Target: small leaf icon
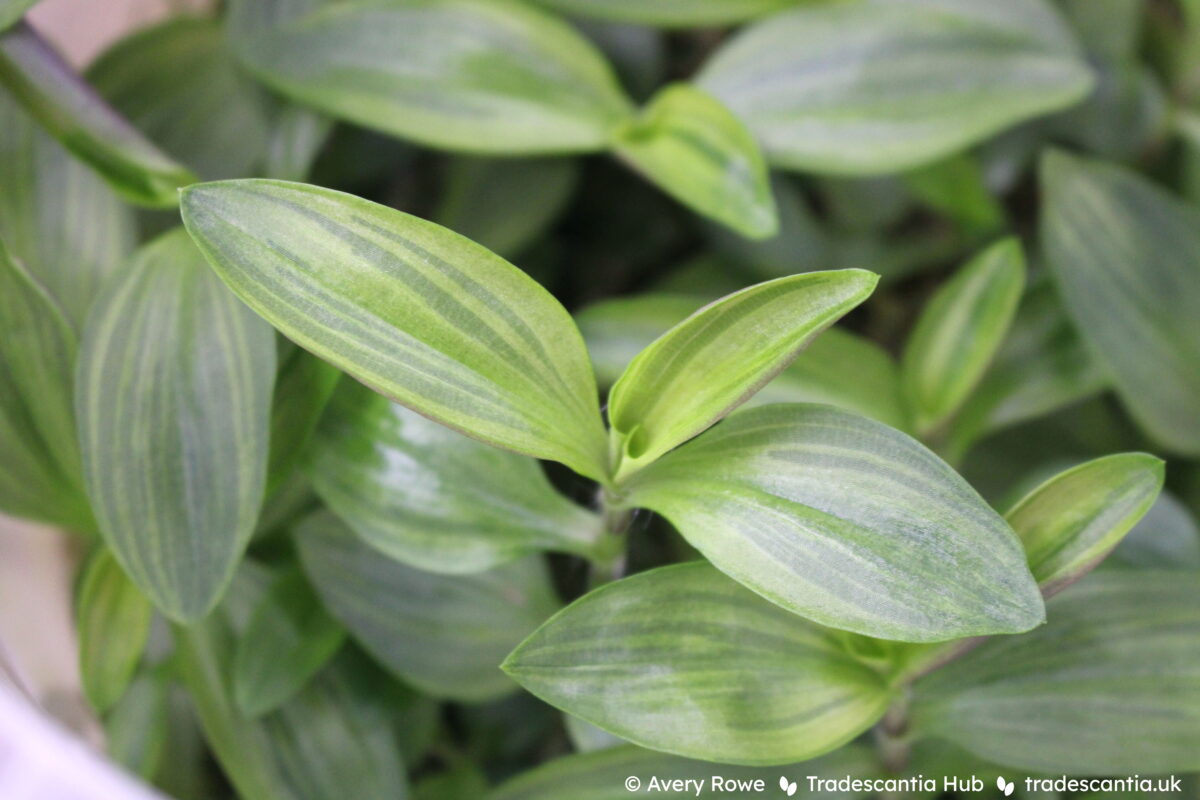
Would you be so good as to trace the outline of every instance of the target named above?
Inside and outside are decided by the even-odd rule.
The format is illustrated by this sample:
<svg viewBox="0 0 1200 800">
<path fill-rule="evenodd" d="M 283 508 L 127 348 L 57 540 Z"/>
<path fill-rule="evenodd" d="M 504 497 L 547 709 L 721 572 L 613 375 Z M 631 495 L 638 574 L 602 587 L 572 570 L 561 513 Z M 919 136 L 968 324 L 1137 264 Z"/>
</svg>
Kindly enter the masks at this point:
<svg viewBox="0 0 1200 800">
<path fill-rule="evenodd" d="M 788 787 L 788 781 L 786 777 L 781 776 L 779 780 L 779 785 L 781 789 L 786 792 Z"/>
<path fill-rule="evenodd" d="M 797 785 L 795 781 L 789 782 L 786 777 L 781 776 L 779 782 L 780 787 L 789 797 L 795 794 L 797 790 Z"/>
<path fill-rule="evenodd" d="M 996 781 L 998 789 L 999 789 L 1003 792 L 1005 796 L 1010 796 L 1014 790 L 1014 783 L 1006 780 L 1003 776 L 999 776 Z"/>
</svg>

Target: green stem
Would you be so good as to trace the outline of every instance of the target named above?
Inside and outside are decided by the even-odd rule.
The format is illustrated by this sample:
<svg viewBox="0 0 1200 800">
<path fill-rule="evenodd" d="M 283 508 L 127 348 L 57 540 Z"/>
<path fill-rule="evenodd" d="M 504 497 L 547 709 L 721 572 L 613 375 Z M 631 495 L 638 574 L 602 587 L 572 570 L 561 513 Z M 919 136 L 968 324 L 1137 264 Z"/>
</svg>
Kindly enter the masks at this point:
<svg viewBox="0 0 1200 800">
<path fill-rule="evenodd" d="M 625 574 L 627 555 L 627 535 L 632 515 L 630 510 L 617 507 L 608 489 L 600 487 L 597 493 L 597 505 L 603 521 L 603 531 L 593 551 L 590 586 L 593 588 L 621 578 Z"/>
<path fill-rule="evenodd" d="M 874 732 L 876 744 L 880 759 L 886 770 L 894 775 L 902 775 L 907 771 L 911 754 L 911 739 L 909 735 L 909 692 L 906 688 L 875 727 Z"/>
</svg>

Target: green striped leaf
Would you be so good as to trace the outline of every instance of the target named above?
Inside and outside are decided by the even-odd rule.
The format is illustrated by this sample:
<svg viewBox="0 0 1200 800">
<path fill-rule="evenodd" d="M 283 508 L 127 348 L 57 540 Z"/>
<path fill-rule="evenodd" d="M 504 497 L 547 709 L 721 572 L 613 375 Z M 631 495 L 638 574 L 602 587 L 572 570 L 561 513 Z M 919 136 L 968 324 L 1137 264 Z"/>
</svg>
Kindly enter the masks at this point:
<svg viewBox="0 0 1200 800">
<path fill-rule="evenodd" d="M 729 106 L 757 136 L 772 164 L 791 169 L 838 174 L 873 174 L 906 170 L 948 156 L 1026 119 L 1070 106 L 1085 97 L 1094 81 L 1076 43 L 1056 11 L 1044 0 L 1013 0 L 999 4 L 983 0 L 852 0 L 848 2 L 807 4 L 757 23 L 727 42 L 705 65 L 698 84 Z"/>
<path fill-rule="evenodd" d="M 352 196 L 301 184 L 255 180 L 205 184 L 185 190 L 182 205 L 184 222 L 214 268 L 239 297 L 292 340 L 385 395 L 429 417 L 490 444 L 540 458 L 556 460 L 589 477 L 600 479 L 605 473 L 605 439 L 594 380 L 583 343 L 567 312 L 548 292 L 521 271 L 484 248 L 440 226 Z"/>
<path fill-rule="evenodd" d="M 701 215 L 711 218 L 750 238 L 759 239 L 771 237 L 778 231 L 778 225 L 765 162 L 752 135 L 734 115 L 712 96 L 687 84 L 674 84 L 659 91 L 636 118 L 621 125 L 614 133 L 613 148 L 618 156 L 669 194 Z"/>
<path fill-rule="evenodd" d="M 1042 162 L 1042 181 L 1045 203 L 1041 224 L 1046 256 L 1061 289 L 1063 300 L 1093 357 L 1106 368 L 1125 407 L 1144 430 L 1167 451 L 1200 456 L 1200 326 L 1182 322 L 1200 318 L 1200 213 L 1123 168 L 1080 159 L 1055 151 Z"/>
<path fill-rule="evenodd" d="M 1046 596 L 1056 593 L 1094 568 L 1121 540 L 1148 511 L 1162 488 L 1165 473 L 1163 460 L 1144 453 L 1125 453 L 1092 460 L 1052 477 L 1025 496 L 1004 516 L 1023 542 L 1032 573 Z"/>
<path fill-rule="evenodd" d="M 82 337 L 76 393 L 76 409 L 87 490 L 106 542 L 127 574 L 163 613 L 176 620 L 194 620 L 206 614 L 220 597 L 252 533 L 262 499 L 268 451 L 268 416 L 275 363 L 273 332 L 235 299 L 213 274 L 185 233 L 179 228 L 144 246 L 126 272 L 106 287 Z"/>
<path fill-rule="evenodd" d="M 108 710 L 119 700 L 129 684 L 141 659 L 148 639 L 153 610 L 144 596 L 126 575 L 106 548 L 99 548 L 91 558 L 82 576 L 76 604 L 76 621 L 79 639 L 80 672 L 85 693 L 93 708 L 102 713 Z"/>
<path fill-rule="evenodd" d="M 73 372 L 78 344 L 76 333 L 57 304 L 0 240 L 0 441 L 5 457 L 0 463 L 0 507 L 12 514 L 89 531 L 94 525 L 83 490 L 79 448 L 76 440 L 73 406 Z"/>
<path fill-rule="evenodd" d="M 24 23 L 20 23 L 0 37 L 0 80 L 37 120 L 69 150 L 95 170 L 125 199 L 137 204 L 155 207 L 173 207 L 177 202 L 177 188 L 195 182 L 195 176 L 163 153 L 100 99 L 95 93 L 62 59 L 52 48 Z"/>
<path fill-rule="evenodd" d="M 420 571 L 390 559 L 360 540 L 332 515 L 323 512 L 306 519 L 296 531 L 300 555 L 305 570 L 327 608 L 375 659 L 414 687 L 438 697 L 475 702 L 502 696 L 516 688 L 498 668 L 505 655 L 558 607 L 543 564 L 532 558 L 471 575 L 447 576 Z"/>
<path fill-rule="evenodd" d="M 348 654 L 327 667 L 310 686 L 275 712 L 255 721 L 244 717 L 237 710 L 230 681 L 237 639 L 245 630 L 233 608 L 221 609 L 196 626 L 174 628 L 181 674 L 198 713 L 208 745 L 241 798 L 248 800 L 337 800 L 349 793 L 364 800 L 403 800 L 409 795 L 386 688 Z M 251 597 L 232 597 L 244 591 L 236 584 L 230 598 L 247 605 Z"/>
<path fill-rule="evenodd" d="M 364 540 L 382 553 L 419 569 L 446 574 L 477 572 L 544 548 L 589 556 L 603 532 L 600 518 L 566 499 L 552 487 L 535 460 L 488 447 L 393 403 L 357 384 L 347 382 L 339 389 L 318 433 L 311 473 L 314 488 L 328 506 Z"/>
<path fill-rule="evenodd" d="M 327 5 L 308 14 L 281 22 L 247 42 L 242 51 L 249 67 L 269 86 L 298 101 L 357 124 L 439 148 L 480 153 L 546 153 L 603 150 L 611 128 L 631 112 L 611 70 L 595 47 L 568 25 L 527 5 L 503 0 L 358 0 Z"/>
<path fill-rule="evenodd" d="M 935 293 L 921 313 L 905 347 L 902 363 L 902 374 L 905 391 L 917 430 L 924 432 L 932 431 L 958 410 L 984 374 L 1006 335 L 1016 312 L 1023 288 L 1025 269 L 1023 253 L 1017 239 L 1006 239 L 986 249 L 963 267 Z"/>
<path fill-rule="evenodd" d="M 876 755 L 867 746 L 851 744 L 823 757 L 781 769 L 754 768 L 690 760 L 630 746 L 611 748 L 602 752 L 577 754 L 560 757 L 520 774 L 497 787 L 487 800 L 561 800 L 563 786 L 571 786 L 572 800 L 626 800 L 632 794 L 624 785 L 629 776 L 637 777 L 645 788 L 655 776 L 661 781 L 682 780 L 686 788 L 654 790 L 656 796 L 676 800 L 698 797 L 694 782 L 698 781 L 703 787 L 699 795 L 720 793 L 722 800 L 754 800 L 763 796 L 763 790 L 750 787 L 729 789 L 723 782 L 720 790 L 713 788 L 713 776 L 740 782 L 762 780 L 767 792 L 773 792 L 783 771 L 799 784 L 804 776 L 831 778 L 873 778 L 878 771 Z"/>
<path fill-rule="evenodd" d="M 917 683 L 913 714 L 916 733 L 947 739 L 989 761 L 1017 769 L 1057 775 L 1170 774 L 1200 770 L 1200 583 L 1195 572 L 1117 571 L 1094 574 L 1047 603 L 1048 625 L 1023 636 L 995 638 Z"/>
<path fill-rule="evenodd" d="M 615 475 L 619 479 L 650 463 L 674 447 L 707 429 L 742 403 L 790 363 L 815 336 L 869 296 L 879 277 L 862 269 L 800 274 L 751 286 L 704 307 L 652 343 L 632 361 L 610 391 L 608 410 L 616 453 Z"/>
<path fill-rule="evenodd" d="M 637 0 L 536 0 L 541 4 L 569 14 L 637 24 L 667 27 L 686 27 L 724 25 L 766 15 L 795 5 L 801 0 L 654 0 L 648 3 Z"/>
<path fill-rule="evenodd" d="M 220 25 L 214 20 L 184 15 L 136 32 L 106 51 L 88 69 L 87 78 L 103 98 L 149 139 L 207 180 L 248 176 L 264 156 L 269 136 L 265 94 L 238 66 L 226 44 Z"/>
<path fill-rule="evenodd" d="M 817 402 L 830 404 L 875 419 L 905 431 L 909 425 L 900 390 L 898 367 L 889 354 L 871 340 L 832 326 L 811 342 L 802 355 L 745 402 L 743 407 L 782 402 Z M 600 385 L 611 387 L 634 357 L 670 328 L 687 318 L 696 308 L 698 298 L 687 295 L 646 293 L 641 295 L 605 300 L 587 307 L 576 315 L 576 321 L 585 339 Z"/>
<path fill-rule="evenodd" d="M 258 717 L 277 708 L 300 691 L 335 654 L 345 640 L 345 631 L 326 612 L 300 572 L 292 569 L 276 577 L 257 606 L 237 644 L 233 661 L 233 694 L 239 710 L 248 718 Z"/>
<path fill-rule="evenodd" d="M 961 477 L 923 446 L 896 430 L 824 405 L 779 404 L 743 412 L 643 471 L 629 486 L 624 503 L 661 512 L 716 567 L 773 602 L 822 624 L 882 638 L 918 642 L 1027 630 L 1043 621 L 1042 600 L 1016 535 Z"/>
<path fill-rule="evenodd" d="M 17 22 L 29 8 L 30 8 L 39 0 L 0 0 L 0 32 Z"/>
<path fill-rule="evenodd" d="M 877 721 L 887 708 L 892 694 L 881 675 L 843 652 L 839 633 L 802 621 L 724 577 L 705 562 L 664 567 L 603 586 L 580 599 L 547 622 L 517 648 L 503 665 L 506 672 L 540 698 L 638 745 L 694 758 L 746 765 L 782 764 L 814 757 L 840 747 Z"/>
<path fill-rule="evenodd" d="M 448 159 L 445 183 L 439 203 L 432 216 L 434 221 L 507 258 L 519 253 L 536 241 L 557 218 L 570 199 L 578 181 L 579 166 L 574 160 L 561 158 L 479 158 L 462 156 Z"/>
<path fill-rule="evenodd" d="M 101 179 L 44 131 L 7 93 L 0 91 L 0 214 L 0 238 L 56 301 L 76 331 L 82 328 L 89 308 L 102 285 L 126 260 L 135 245 L 135 222 L 131 209 L 124 205 Z"/>
</svg>

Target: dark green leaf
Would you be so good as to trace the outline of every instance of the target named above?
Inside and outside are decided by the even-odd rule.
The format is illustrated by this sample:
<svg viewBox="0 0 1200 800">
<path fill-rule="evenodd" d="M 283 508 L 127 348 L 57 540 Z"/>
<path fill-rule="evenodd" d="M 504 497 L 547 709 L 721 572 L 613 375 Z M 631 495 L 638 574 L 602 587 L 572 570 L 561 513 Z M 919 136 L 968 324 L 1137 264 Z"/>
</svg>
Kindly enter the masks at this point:
<svg viewBox="0 0 1200 800">
<path fill-rule="evenodd" d="M 1024 636 L 996 638 L 918 683 L 914 714 L 917 733 L 945 738 L 992 762 L 1019 769 L 1051 774 L 1113 775 L 1181 773 L 1200 769 L 1200 580 L 1190 572 L 1114 571 L 1095 574 L 1051 600 L 1047 606 L 1048 625 Z"/>
<path fill-rule="evenodd" d="M 601 519 L 563 497 L 550 484 L 535 460 L 489 447 L 393 403 L 357 384 L 346 382 L 337 393 L 318 434 L 311 473 L 315 489 L 330 508 L 370 545 L 391 557 L 421 569 L 441 573 L 473 573 L 542 549 L 560 550 L 590 556 L 602 531 Z"/>
<path fill-rule="evenodd" d="M 1092 460 L 1054 476 L 1028 494 L 1006 513 L 1006 519 L 1022 541 L 1034 576 L 1047 597 L 1083 576 L 1098 564 L 1149 510 L 1162 487 L 1164 476 L 1163 461 L 1145 453 L 1125 453 Z"/>
<path fill-rule="evenodd" d="M 722 571 L 784 608 L 829 626 L 883 638 L 928 641 L 1028 630 L 1043 621 L 1042 601 L 1015 534 L 961 477 L 922 445 L 894 429 L 827 406 L 782 403 L 743 412 L 640 473 L 629 488 L 625 503 L 651 508 L 665 516 Z"/>
<path fill-rule="evenodd" d="M 653 97 L 638 117 L 623 124 L 615 131 L 613 148 L 618 156 L 669 194 L 699 213 L 722 223 L 746 237 L 757 239 L 772 237 L 777 231 L 778 225 L 765 162 L 752 135 L 738 119 L 715 98 L 687 84 L 674 84 L 663 89 Z"/>
<path fill-rule="evenodd" d="M 1083 98 L 1093 84 L 1091 74 L 1068 30 L 1052 7 L 1041 0 L 1011 0 L 999 4 L 984 0 L 854 0 L 850 2 L 805 4 L 751 26 L 724 45 L 705 66 L 698 83 L 728 105 L 755 133 L 773 164 L 799 170 L 848 174 L 872 174 L 904 170 L 950 155 L 1026 119 L 1069 106 Z"/>
<path fill-rule="evenodd" d="M 251 69 L 271 87 L 296 100 L 355 123 L 435 147 L 482 153 L 544 153 L 600 150 L 606 146 L 610 129 L 631 111 L 607 63 L 592 45 L 565 23 L 524 4 L 499 0 L 361 0 L 334 4 L 277 25 L 249 40 L 241 50 Z"/>
<path fill-rule="evenodd" d="M 1168 492 L 1162 491 L 1147 513 L 1119 543 L 1104 565 L 1150 568 L 1181 569 L 1200 571 L 1200 526 L 1184 504 Z"/>
<path fill-rule="evenodd" d="M 270 447 L 267 487 L 268 497 L 283 485 L 294 469 L 306 459 L 307 450 L 320 419 L 342 375 L 337 369 L 307 352 L 288 343 L 285 347 L 275 384 L 271 414 Z"/>
<path fill-rule="evenodd" d="M 618 479 L 649 464 L 666 452 L 708 428 L 740 405 L 789 364 L 814 337 L 869 296 L 879 278 L 861 269 L 800 274 L 752 286 L 707 305 L 654 341 L 633 359 L 609 393 L 609 412 L 615 452 L 614 472 Z"/>
<path fill-rule="evenodd" d="M 591 478 L 605 475 L 605 445 L 594 380 L 583 343 L 568 314 L 554 298 L 524 273 L 480 246 L 437 225 L 351 196 L 302 184 L 257 180 L 204 184 L 184 191 L 184 222 L 218 273 L 243 300 L 297 343 L 396 401 L 486 442 L 540 458 L 558 460 Z"/>
<path fill-rule="evenodd" d="M 1043 161 L 1042 183 L 1045 201 L 1041 230 L 1048 260 L 1061 287 L 1063 300 L 1091 353 L 1111 374 L 1117 393 L 1140 426 L 1168 451 L 1200 456 L 1200 325 L 1185 323 L 1200 318 L 1200 214 L 1129 170 L 1054 152 Z"/>
<path fill-rule="evenodd" d="M 0 82 L 8 88 L 40 123 L 69 150 L 98 172 L 118 193 L 131 202 L 154 207 L 171 207 L 177 203 L 177 189 L 196 180 L 191 173 L 164 154 L 101 100 L 87 84 L 67 66 L 60 56 L 27 25 L 19 22 L 12 30 L 0 35 Z"/>
<path fill-rule="evenodd" d="M 229 580 L 253 530 L 262 499 L 267 462 L 270 397 L 276 364 L 273 333 L 223 286 L 180 228 L 143 247 L 126 272 L 108 285 L 88 323 L 80 351 L 76 404 L 87 489 L 104 538 L 129 576 L 166 615 L 179 620 L 199 619 L 213 607 Z"/>
<path fill-rule="evenodd" d="M 516 688 L 498 668 L 506 653 L 558 607 L 543 565 L 536 559 L 519 561 L 486 572 L 463 576 L 446 576 L 420 571 L 388 558 L 359 539 L 329 513 L 312 516 L 296 530 L 303 566 L 328 609 L 376 659 L 409 683 L 434 696 L 473 701 L 497 697 Z"/>
<path fill-rule="evenodd" d="M 214 20 L 185 16 L 133 33 L 100 56 L 89 68 L 86 76 L 102 97 L 149 139 L 208 180 L 249 175 L 265 153 L 268 134 L 266 99 L 255 83 L 239 70 L 225 44 L 221 28 Z"/>
<path fill-rule="evenodd" d="M 134 677 L 126 691 L 104 720 L 107 753 L 115 761 L 144 779 L 151 780 L 163 769 L 169 734 L 169 685 L 163 670 L 147 670 Z"/>
<path fill-rule="evenodd" d="M 990 193 L 979 160 L 967 154 L 958 154 L 905 174 L 904 182 L 915 195 L 932 208 L 957 221 L 969 230 L 987 232 L 1004 224 L 1005 210 Z"/>
<path fill-rule="evenodd" d="M 856 661 L 839 648 L 840 634 L 801 620 L 729 580 L 705 562 L 661 568 L 601 587 L 572 604 L 536 631 L 510 655 L 503 668 L 527 689 L 546 701 L 642 746 L 700 759 L 750 765 L 782 764 L 814 757 L 841 746 L 878 720 L 887 708 L 891 693 L 882 676 Z"/>
<path fill-rule="evenodd" d="M 133 677 L 147 643 L 153 611 L 151 605 L 123 571 L 106 548 L 99 548 L 92 557 L 83 573 L 76 603 L 76 623 L 79 639 L 80 674 L 86 695 L 94 709 L 102 713 L 111 708 L 121 697 Z"/>
<path fill-rule="evenodd" d="M 326 612 L 302 575 L 296 570 L 279 575 L 267 590 L 238 641 L 233 662 L 233 692 L 239 710 L 246 716 L 252 718 L 274 710 L 302 689 L 317 672 L 333 657 L 344 641 L 345 631 Z"/>
</svg>

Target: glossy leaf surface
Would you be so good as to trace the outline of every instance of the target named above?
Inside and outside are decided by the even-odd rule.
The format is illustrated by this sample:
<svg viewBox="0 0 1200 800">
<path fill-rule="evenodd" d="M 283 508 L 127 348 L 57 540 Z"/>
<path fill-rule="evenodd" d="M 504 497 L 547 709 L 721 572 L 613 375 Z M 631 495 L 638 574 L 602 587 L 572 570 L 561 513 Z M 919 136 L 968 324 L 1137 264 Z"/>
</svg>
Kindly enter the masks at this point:
<svg viewBox="0 0 1200 800">
<path fill-rule="evenodd" d="M 162 152 L 101 100 L 46 42 L 24 23 L 20 23 L 0 37 L 0 81 L 50 133 L 68 149 L 98 172 L 120 194 L 130 202 L 153 207 L 173 207 L 177 201 L 177 189 L 196 180 L 191 173 Z"/>
<path fill-rule="evenodd" d="M 172 231 L 143 247 L 121 278 L 109 283 L 82 338 L 76 393 L 76 407 L 88 494 L 106 541 L 128 575 L 166 615 L 178 620 L 196 619 L 211 610 L 228 581 L 254 527 L 262 499 L 267 461 L 270 396 L 275 368 L 275 348 L 272 330 L 241 304 L 213 274 L 183 230 Z"/>
<path fill-rule="evenodd" d="M 435 224 L 344 194 L 311 186 L 274 181 L 254 180 L 205 184 L 187 189 L 182 203 L 185 224 L 218 274 L 246 303 L 294 341 L 378 391 L 419 412 L 494 445 L 563 463 L 592 478 L 604 474 L 605 447 L 594 381 L 583 343 L 568 314 L 548 292 L 519 270 L 481 246 Z"/>
<path fill-rule="evenodd" d="M 346 382 L 337 393 L 318 432 L 311 474 L 315 489 L 332 510 L 369 544 L 386 555 L 423 570 L 441 573 L 474 573 L 541 549 L 561 550 L 587 556 L 601 532 L 601 519 L 563 497 L 552 487 L 536 460 L 492 448 L 439 425 L 356 384 Z"/>
<path fill-rule="evenodd" d="M 961 477 L 931 452 L 899 431 L 828 406 L 782 403 L 739 413 L 710 433 L 662 459 L 633 481 L 626 503 L 659 511 L 720 570 L 782 607 L 820 623 L 876 637 L 917 642 L 1029 630 L 1043 620 L 1042 601 L 1015 534 Z"/>
<path fill-rule="evenodd" d="M 608 411 L 614 437 L 614 447 L 619 449 L 616 473 L 618 477 L 635 471 L 720 420 L 786 367 L 815 336 L 865 299 L 874 288 L 878 277 L 861 269 L 800 274 L 752 286 L 707 305 L 657 339 L 633 359 L 610 392 Z"/>
<path fill-rule="evenodd" d="M 629 113 L 628 104 L 606 62 L 593 45 L 562 21 L 524 4 L 497 0 L 361 0 L 351 3 L 331 4 L 283 23 L 254 38 L 242 51 L 251 69 L 271 87 L 296 100 L 355 123 L 431 146 L 468 152 L 525 154 L 601 150 L 613 125 Z"/>
<path fill-rule="evenodd" d="M 1106 367 L 1123 403 L 1141 427 L 1168 451 L 1200 455 L 1200 326 L 1186 322 L 1200 317 L 1200 212 L 1123 168 L 1094 162 L 1054 152 L 1042 162 L 1042 185 L 1046 208 L 1041 220 L 1046 257 L 1060 285 L 1063 301 L 1094 358 Z"/>
<path fill-rule="evenodd" d="M 596 589 L 555 616 L 518 647 L 505 663 L 505 670 L 535 695 L 639 745 L 695 758 L 753 765 L 781 764 L 807 759 L 835 749 L 874 723 L 885 711 L 891 695 L 881 676 L 839 650 L 837 633 L 800 620 L 721 575 L 708 563 L 698 562 L 652 570 Z"/>
<path fill-rule="evenodd" d="M 851 2 L 805 4 L 752 25 L 725 44 L 705 65 L 698 84 L 728 105 L 756 135 L 774 165 L 798 170 L 846 174 L 875 174 L 908 169 L 947 156 L 1019 122 L 1079 102 L 1092 86 L 1092 76 L 1066 26 L 1051 6 L 1041 0 L 1018 0 L 997 4 L 982 0 L 855 0 Z"/>
<path fill-rule="evenodd" d="M 1085 775 L 1182 773 L 1200 768 L 1200 584 L 1190 572 L 1137 571 L 1097 573 L 1049 601 L 1047 608 L 1048 625 L 1023 636 L 995 638 L 918 684 L 914 714 L 918 733 L 944 737 L 994 763 L 1040 773 Z"/>
<path fill-rule="evenodd" d="M 420 571 L 386 557 L 362 541 L 333 516 L 323 512 L 304 521 L 296 532 L 303 566 L 327 608 L 374 658 L 413 686 L 438 697 L 475 701 L 502 696 L 516 688 L 498 668 L 506 653 L 558 607 L 543 566 L 536 558 L 515 562 L 487 572 L 464 576 L 446 576 Z"/>
<path fill-rule="evenodd" d="M 1024 282 L 1024 259 L 1017 240 L 1008 239 L 990 247 L 974 258 L 940 287 L 924 308 L 907 342 L 902 363 L 904 385 L 918 430 L 929 431 L 956 411 L 983 375 L 1009 329 L 1020 299 Z"/>
<path fill-rule="evenodd" d="M 619 157 L 688 207 L 731 228 L 746 237 L 757 239 L 769 237 L 777 232 L 778 226 L 765 163 L 753 137 L 741 122 L 715 98 L 689 84 L 675 84 L 665 88 L 653 97 L 637 118 L 621 125 L 614 134 L 614 150 Z"/>
<path fill-rule="evenodd" d="M 1164 478 L 1164 464 L 1159 458 L 1143 453 L 1126 453 L 1092 460 L 1054 476 L 1024 497 L 1004 516 L 1022 540 L 1034 576 L 1046 595 L 1053 594 L 1090 570 L 1105 557 L 1149 510 L 1161 490 Z"/>
</svg>

